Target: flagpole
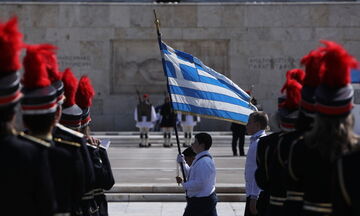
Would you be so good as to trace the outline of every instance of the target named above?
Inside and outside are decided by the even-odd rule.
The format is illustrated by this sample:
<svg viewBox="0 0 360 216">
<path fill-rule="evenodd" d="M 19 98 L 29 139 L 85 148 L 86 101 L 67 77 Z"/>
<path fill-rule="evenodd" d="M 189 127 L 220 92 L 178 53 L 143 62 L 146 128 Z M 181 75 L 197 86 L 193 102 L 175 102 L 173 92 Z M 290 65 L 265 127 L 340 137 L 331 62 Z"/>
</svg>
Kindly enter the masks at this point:
<svg viewBox="0 0 360 216">
<path fill-rule="evenodd" d="M 159 47 L 161 53 L 161 41 L 160 24 L 159 20 L 157 17 L 155 9 L 153 10 L 155 18 L 155 22 L 157 33 Z M 178 152 L 179 155 L 181 155 L 181 151 L 179 138 L 177 129 L 176 124 L 176 117 L 174 120 L 174 128 L 176 137 Z M 180 163 L 180 165 L 183 177 L 183 182 L 186 182 L 186 178 L 184 170 L 184 166 L 183 163 Z M 172 110 L 173 112 L 171 93 L 170 95 L 169 83 L 167 78 L 167 85 L 168 91 L 170 98 L 170 102 Z M 164 60 L 162 57 L 162 62 L 164 73 L 166 73 L 166 71 L 164 67 Z"/>
</svg>

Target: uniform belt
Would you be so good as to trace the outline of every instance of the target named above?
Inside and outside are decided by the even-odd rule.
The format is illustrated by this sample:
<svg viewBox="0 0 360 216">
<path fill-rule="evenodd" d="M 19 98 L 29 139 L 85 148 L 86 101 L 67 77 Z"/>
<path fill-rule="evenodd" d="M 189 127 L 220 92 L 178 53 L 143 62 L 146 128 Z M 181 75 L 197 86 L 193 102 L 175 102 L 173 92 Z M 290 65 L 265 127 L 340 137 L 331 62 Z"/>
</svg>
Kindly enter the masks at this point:
<svg viewBox="0 0 360 216">
<path fill-rule="evenodd" d="M 88 192 L 83 195 L 82 200 L 89 200 L 94 198 L 94 191 L 93 190 L 89 192 Z"/>
<path fill-rule="evenodd" d="M 69 212 L 65 213 L 55 213 L 54 216 L 69 216 L 72 214 Z"/>
<path fill-rule="evenodd" d="M 287 198 L 283 197 L 270 196 L 270 204 L 272 205 L 279 206 L 283 206 L 286 199 Z"/>
<path fill-rule="evenodd" d="M 104 190 L 100 188 L 96 189 L 94 189 L 93 192 L 94 196 L 104 195 Z"/>
<path fill-rule="evenodd" d="M 303 209 L 308 211 L 324 213 L 332 213 L 332 203 L 315 203 L 306 201 L 305 200 Z"/>
<path fill-rule="evenodd" d="M 291 191 L 287 191 L 287 200 L 294 201 L 303 201 L 303 197 L 304 193 L 302 192 Z"/>
</svg>

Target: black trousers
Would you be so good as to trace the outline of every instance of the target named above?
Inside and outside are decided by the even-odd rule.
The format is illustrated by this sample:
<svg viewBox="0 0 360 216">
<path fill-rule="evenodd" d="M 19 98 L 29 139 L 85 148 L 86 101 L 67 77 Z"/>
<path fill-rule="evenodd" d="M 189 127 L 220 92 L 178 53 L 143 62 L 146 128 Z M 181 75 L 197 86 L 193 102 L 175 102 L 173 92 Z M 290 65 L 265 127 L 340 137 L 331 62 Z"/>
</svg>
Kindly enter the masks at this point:
<svg viewBox="0 0 360 216">
<path fill-rule="evenodd" d="M 197 197 L 191 198 L 187 198 L 187 205 L 184 212 L 183 216 L 217 216 L 216 206 L 217 202 L 217 197 L 215 193 L 214 193 L 209 196 L 210 197 L 206 197 L 196 198 Z"/>
<path fill-rule="evenodd" d="M 257 214 L 251 214 L 250 209 L 250 197 L 249 195 L 246 199 L 246 203 L 244 216 L 257 216 Z"/>
<path fill-rule="evenodd" d="M 245 155 L 244 150 L 245 134 L 246 133 L 237 133 L 233 132 L 232 135 L 232 150 L 234 155 L 237 155 L 237 141 L 239 146 L 239 152 L 241 156 Z"/>
</svg>

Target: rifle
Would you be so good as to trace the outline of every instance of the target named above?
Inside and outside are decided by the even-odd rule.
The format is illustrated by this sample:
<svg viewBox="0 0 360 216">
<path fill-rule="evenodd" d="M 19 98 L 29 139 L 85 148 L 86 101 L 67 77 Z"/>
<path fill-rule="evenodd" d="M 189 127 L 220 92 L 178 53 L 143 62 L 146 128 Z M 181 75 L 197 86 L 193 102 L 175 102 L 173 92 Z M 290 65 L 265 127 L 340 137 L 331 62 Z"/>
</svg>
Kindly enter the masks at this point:
<svg viewBox="0 0 360 216">
<path fill-rule="evenodd" d="M 140 105 L 142 101 L 140 93 L 138 89 L 136 89 L 136 92 L 138 99 Z"/>
</svg>

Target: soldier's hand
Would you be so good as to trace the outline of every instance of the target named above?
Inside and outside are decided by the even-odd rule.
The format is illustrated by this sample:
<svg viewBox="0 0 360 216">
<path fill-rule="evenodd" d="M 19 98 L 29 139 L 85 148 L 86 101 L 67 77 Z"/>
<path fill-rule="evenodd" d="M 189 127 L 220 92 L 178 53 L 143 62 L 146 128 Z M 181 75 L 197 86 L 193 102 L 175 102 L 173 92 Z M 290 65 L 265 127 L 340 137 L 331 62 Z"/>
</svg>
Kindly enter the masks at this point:
<svg viewBox="0 0 360 216">
<path fill-rule="evenodd" d="M 183 180 L 180 176 L 177 176 L 176 179 L 177 183 L 180 184 L 184 181 Z"/>
<path fill-rule="evenodd" d="M 100 140 L 96 138 L 89 136 L 87 138 L 88 143 L 95 146 L 99 146 L 100 144 Z"/>
</svg>

